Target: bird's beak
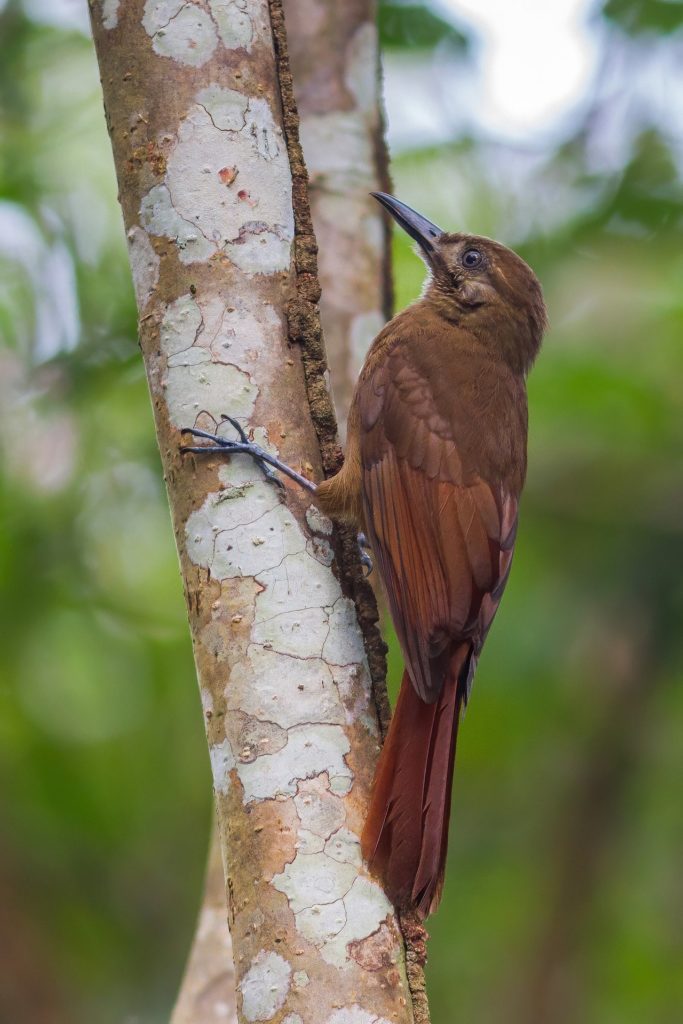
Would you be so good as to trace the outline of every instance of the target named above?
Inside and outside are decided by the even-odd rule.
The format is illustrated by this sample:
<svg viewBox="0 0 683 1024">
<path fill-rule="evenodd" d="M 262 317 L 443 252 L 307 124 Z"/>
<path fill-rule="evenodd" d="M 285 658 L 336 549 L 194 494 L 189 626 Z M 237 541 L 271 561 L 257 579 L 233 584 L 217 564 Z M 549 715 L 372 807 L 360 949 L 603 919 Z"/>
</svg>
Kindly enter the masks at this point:
<svg viewBox="0 0 683 1024">
<path fill-rule="evenodd" d="M 380 204 L 384 206 L 404 231 L 418 243 L 429 258 L 434 254 L 434 241 L 443 234 L 442 230 L 410 207 L 390 195 L 380 192 L 372 192 L 371 194 Z"/>
</svg>

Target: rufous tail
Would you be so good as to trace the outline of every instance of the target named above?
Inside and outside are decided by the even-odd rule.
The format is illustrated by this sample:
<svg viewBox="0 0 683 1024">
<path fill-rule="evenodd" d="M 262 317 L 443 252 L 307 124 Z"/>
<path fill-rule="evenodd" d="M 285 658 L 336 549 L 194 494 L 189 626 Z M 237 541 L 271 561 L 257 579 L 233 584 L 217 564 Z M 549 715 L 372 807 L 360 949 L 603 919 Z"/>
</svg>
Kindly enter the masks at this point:
<svg viewBox="0 0 683 1024">
<path fill-rule="evenodd" d="M 458 722 L 464 695 L 463 675 L 467 672 L 469 650 L 464 645 L 454 653 L 447 676 L 438 699 L 432 704 L 427 704 L 418 696 L 406 671 L 403 677 L 400 693 L 378 764 L 369 811 L 362 835 L 362 850 L 371 870 L 381 878 L 388 895 L 398 907 L 414 908 L 422 919 L 435 910 L 441 898 L 447 848 L 452 782 Z"/>
</svg>

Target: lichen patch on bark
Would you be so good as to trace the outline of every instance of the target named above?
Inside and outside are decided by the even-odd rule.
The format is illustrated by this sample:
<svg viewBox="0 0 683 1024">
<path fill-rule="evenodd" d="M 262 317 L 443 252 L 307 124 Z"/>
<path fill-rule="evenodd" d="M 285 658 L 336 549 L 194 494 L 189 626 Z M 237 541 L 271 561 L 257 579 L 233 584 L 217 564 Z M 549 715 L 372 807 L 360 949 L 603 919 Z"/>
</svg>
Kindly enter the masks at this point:
<svg viewBox="0 0 683 1024">
<path fill-rule="evenodd" d="M 344 794 L 351 790 L 352 774 L 344 759 L 351 749 L 348 739 L 342 727 L 326 725 L 295 726 L 288 731 L 288 743 L 281 751 L 271 754 L 263 754 L 250 764 L 238 765 L 237 770 L 243 787 L 245 803 L 294 795 L 298 781 L 319 775 L 326 771 L 336 792 Z"/>
<path fill-rule="evenodd" d="M 252 1022 L 269 1021 L 283 1007 L 289 991 L 292 970 L 290 964 L 278 954 L 263 950 L 255 957 L 239 985 L 242 998 L 242 1012 L 247 1021 Z"/>
<path fill-rule="evenodd" d="M 215 24 L 207 12 L 193 3 L 182 0 L 147 0 L 142 21 L 143 26 L 152 39 L 153 50 L 161 57 L 165 57 L 193 67 L 199 67 L 205 64 L 212 56 L 218 44 L 218 37 Z"/>
<path fill-rule="evenodd" d="M 336 1010 L 328 1019 L 325 1024 L 391 1024 L 385 1018 L 381 1018 L 375 1014 L 357 1005 Z"/>
<path fill-rule="evenodd" d="M 166 370 L 162 378 L 171 421 L 177 428 L 195 425 L 200 416 L 209 417 L 210 422 L 203 421 L 202 426 L 215 429 L 226 411 L 226 396 L 230 395 L 230 414 L 246 422 L 252 415 L 258 391 L 251 378 L 251 364 L 256 363 L 270 332 L 279 329 L 279 322 L 272 307 L 263 304 L 256 310 L 244 305 L 227 307 L 219 297 L 209 297 L 201 303 L 189 293 L 180 297 L 168 306 L 161 323 L 160 342 L 162 351 L 166 358 Z"/>
<path fill-rule="evenodd" d="M 147 233 L 140 226 L 134 225 L 127 233 L 128 250 L 132 276 L 139 310 L 143 312 L 159 280 L 160 266 L 160 259 L 155 251 Z"/>
<path fill-rule="evenodd" d="M 335 967 L 342 968 L 351 965 L 348 946 L 369 938 L 394 911 L 379 886 L 371 880 L 358 874 L 362 859 L 358 837 L 342 826 L 328 839 L 322 851 L 313 852 L 311 838 L 316 834 L 311 830 L 300 830 L 300 847 L 294 860 L 286 865 L 282 873 L 273 878 L 273 886 L 286 895 L 300 932 L 319 949 L 323 958 Z"/>
<path fill-rule="evenodd" d="M 231 744 L 227 738 L 220 743 L 210 746 L 209 750 L 214 789 L 218 793 L 226 795 L 230 784 L 230 774 L 236 763 Z"/>
<path fill-rule="evenodd" d="M 209 6 L 224 46 L 229 49 L 237 49 L 242 48 L 250 53 L 254 36 L 254 27 L 249 8 L 249 0 L 209 0 Z"/>
<path fill-rule="evenodd" d="M 218 85 L 209 85 L 198 92 L 195 103 L 181 123 L 176 138 L 167 157 L 164 180 L 144 195 L 139 212 L 142 225 L 152 234 L 174 240 L 182 263 L 197 263 L 222 253 L 245 274 L 270 274 L 288 269 L 294 231 L 290 179 L 286 148 L 268 102 L 262 97 L 251 97 Z"/>
<path fill-rule="evenodd" d="M 116 28 L 118 24 L 118 19 L 120 0 L 102 0 L 102 7 L 101 14 L 103 27 L 108 30 Z"/>
</svg>

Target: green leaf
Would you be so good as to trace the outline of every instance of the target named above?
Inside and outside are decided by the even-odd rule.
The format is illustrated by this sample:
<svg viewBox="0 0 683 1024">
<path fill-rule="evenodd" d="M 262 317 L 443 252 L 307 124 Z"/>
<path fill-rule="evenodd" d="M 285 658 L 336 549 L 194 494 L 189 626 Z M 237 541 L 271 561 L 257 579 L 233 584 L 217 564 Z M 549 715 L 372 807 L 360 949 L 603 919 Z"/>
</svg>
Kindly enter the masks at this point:
<svg viewBox="0 0 683 1024">
<path fill-rule="evenodd" d="M 604 17 L 618 24 L 629 33 L 634 35 L 644 32 L 653 32 L 668 34 L 676 31 L 683 23 L 683 4 L 677 0 L 608 0 L 603 11 Z"/>
<path fill-rule="evenodd" d="M 468 39 L 454 24 L 438 15 L 426 3 L 404 3 L 399 0 L 384 0 L 380 5 L 378 17 L 381 43 L 383 47 L 406 49 L 417 49 L 432 48 L 445 41 L 463 51 L 468 48 Z"/>
</svg>

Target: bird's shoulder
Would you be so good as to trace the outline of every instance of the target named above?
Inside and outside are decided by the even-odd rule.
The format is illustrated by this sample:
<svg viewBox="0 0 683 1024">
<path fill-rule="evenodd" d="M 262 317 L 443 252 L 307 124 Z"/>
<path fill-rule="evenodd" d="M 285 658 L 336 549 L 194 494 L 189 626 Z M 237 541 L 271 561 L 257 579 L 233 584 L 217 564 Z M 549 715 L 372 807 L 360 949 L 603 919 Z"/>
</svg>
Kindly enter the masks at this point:
<svg viewBox="0 0 683 1024">
<path fill-rule="evenodd" d="M 358 383 L 357 398 L 365 464 L 383 457 L 389 445 L 415 468 L 422 468 L 430 477 L 447 475 L 453 482 L 463 483 L 480 476 L 492 483 L 507 483 L 515 493 L 521 489 L 526 459 L 526 393 L 524 380 L 464 327 L 445 320 L 426 305 L 417 304 L 401 312 L 380 332 L 370 351 Z"/>
</svg>

